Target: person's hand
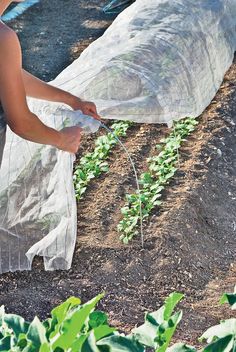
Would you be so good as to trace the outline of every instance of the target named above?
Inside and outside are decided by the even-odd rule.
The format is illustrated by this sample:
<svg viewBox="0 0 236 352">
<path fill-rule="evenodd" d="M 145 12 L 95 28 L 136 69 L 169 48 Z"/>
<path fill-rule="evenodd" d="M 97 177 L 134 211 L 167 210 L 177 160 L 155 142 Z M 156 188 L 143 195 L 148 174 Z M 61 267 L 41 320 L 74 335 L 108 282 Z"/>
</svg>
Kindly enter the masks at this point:
<svg viewBox="0 0 236 352">
<path fill-rule="evenodd" d="M 57 145 L 57 148 L 74 154 L 78 151 L 80 144 L 81 137 L 81 133 L 82 129 L 78 127 L 67 127 L 60 130 L 61 138 L 59 145 Z"/>
<path fill-rule="evenodd" d="M 93 117 L 94 118 L 98 120 L 101 120 L 101 117 L 98 115 L 97 111 L 96 106 L 93 102 L 87 101 L 81 101 L 81 105 L 80 109 L 83 113 L 84 115 L 88 115 Z"/>
<path fill-rule="evenodd" d="M 72 101 L 69 105 L 74 109 L 72 110 L 81 110 L 83 114 L 88 115 L 98 120 L 101 120 L 101 117 L 98 115 L 96 105 L 92 102 L 88 101 L 84 101 L 79 98 L 75 96 L 73 96 L 73 100 Z"/>
</svg>

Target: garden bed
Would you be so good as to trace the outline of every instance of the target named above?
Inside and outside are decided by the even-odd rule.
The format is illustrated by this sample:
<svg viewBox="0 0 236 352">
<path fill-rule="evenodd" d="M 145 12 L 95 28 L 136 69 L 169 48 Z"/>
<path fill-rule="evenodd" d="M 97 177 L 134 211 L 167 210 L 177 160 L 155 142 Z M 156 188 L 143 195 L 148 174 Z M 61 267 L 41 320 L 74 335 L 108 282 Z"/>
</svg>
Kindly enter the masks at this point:
<svg viewBox="0 0 236 352">
<path fill-rule="evenodd" d="M 217 303 L 218 299 L 224 291 L 231 291 L 236 282 L 235 243 L 236 217 L 236 117 L 236 60 L 235 60 L 213 102 L 199 118 L 199 124 L 180 150 L 180 168 L 164 193 L 164 201 L 161 208 L 156 208 L 148 223 L 144 227 L 145 246 L 142 250 L 138 236 L 128 247 L 120 242 L 116 227 L 121 218 L 120 207 L 124 205 L 124 194 L 135 189 L 135 182 L 131 166 L 119 145 L 114 148 L 109 159 L 110 171 L 91 182 L 84 198 L 78 204 L 78 239 L 72 267 L 69 271 L 45 272 L 40 261 L 36 259 L 33 271 L 4 274 L 0 278 L 0 304 L 4 304 L 7 310 L 19 314 L 30 320 L 36 315 L 44 319 L 53 307 L 71 295 L 80 296 L 84 302 L 104 290 L 106 294 L 99 308 L 109 313 L 113 323 L 121 329 L 127 331 L 143 321 L 143 313 L 148 310 L 152 311 L 157 309 L 165 297 L 172 291 L 184 292 L 187 298 L 180 304 L 184 311 L 184 319 L 176 337 L 196 345 L 196 338 L 208 327 L 218 322 L 219 318 L 227 318 L 232 314 L 230 310 L 220 309 Z M 78 55 L 84 47 L 101 34 L 112 20 L 111 16 L 104 15 L 101 10 L 102 1 L 90 1 L 88 6 L 83 0 L 69 0 L 65 10 L 65 0 L 62 3 L 50 0 L 43 0 L 11 24 L 19 33 L 23 46 L 25 67 L 43 79 L 51 80 Z M 155 154 L 155 147 L 168 132 L 167 126 L 138 124 L 130 128 L 124 141 L 136 164 L 139 174 L 146 170 L 146 159 Z M 95 135 L 83 138 L 78 158 L 93 148 L 95 138 L 105 132 L 101 131 Z"/>
</svg>

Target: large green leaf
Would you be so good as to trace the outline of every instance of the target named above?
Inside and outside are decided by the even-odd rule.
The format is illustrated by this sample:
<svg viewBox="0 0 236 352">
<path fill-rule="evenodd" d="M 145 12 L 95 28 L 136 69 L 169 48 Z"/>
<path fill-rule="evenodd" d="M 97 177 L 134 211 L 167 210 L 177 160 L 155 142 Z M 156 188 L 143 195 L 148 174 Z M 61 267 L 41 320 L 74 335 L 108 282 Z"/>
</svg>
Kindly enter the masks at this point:
<svg viewBox="0 0 236 352">
<path fill-rule="evenodd" d="M 60 328 L 61 323 L 63 322 L 67 315 L 70 310 L 76 307 L 79 307 L 81 303 L 80 299 L 73 296 L 69 298 L 64 302 L 55 308 L 51 311 L 52 319 L 48 319 L 44 322 L 45 326 L 46 324 L 50 324 L 47 335 L 50 336 L 50 340 L 51 339 L 55 336 L 56 336 Z"/>
<path fill-rule="evenodd" d="M 74 307 L 78 306 L 81 304 L 81 300 L 78 298 L 74 297 L 70 297 L 64 302 L 55 308 L 51 311 L 51 314 L 53 318 L 56 318 L 57 322 L 60 323 L 64 320 L 68 311 L 69 310 Z"/>
<path fill-rule="evenodd" d="M 38 352 L 40 348 L 41 345 L 46 343 L 48 342 L 46 336 L 46 330 L 45 328 L 38 318 L 39 317 L 35 317 L 31 324 L 30 324 L 27 335 L 27 339 L 32 342 L 32 352 L 34 347 L 35 352 Z"/>
<path fill-rule="evenodd" d="M 100 352 L 96 344 L 96 341 L 94 336 L 93 333 L 91 333 L 84 343 L 81 349 L 81 352 Z M 71 352 L 78 352 L 78 350 L 73 350 L 75 351 L 71 350 L 73 351 Z"/>
<path fill-rule="evenodd" d="M 93 311 L 89 316 L 89 321 L 88 323 L 91 328 L 95 328 L 101 325 L 107 325 L 108 323 L 107 315 L 103 312 L 99 311 Z"/>
<path fill-rule="evenodd" d="M 234 340 L 234 336 L 232 335 L 228 335 L 224 337 L 217 340 L 213 342 L 203 349 L 203 352 L 233 352 Z"/>
<path fill-rule="evenodd" d="M 0 341 L 0 350 L 1 352 L 6 351 L 10 351 L 11 343 L 11 336 L 7 336 L 3 338 Z"/>
<path fill-rule="evenodd" d="M 26 322 L 25 321 L 23 318 L 17 315 L 13 314 L 3 314 L 5 315 L 1 318 L 8 327 L 8 328 L 12 329 L 17 339 L 19 335 L 19 334 L 23 333 L 23 334 L 27 333 L 28 329 L 30 324 Z"/>
<path fill-rule="evenodd" d="M 229 335 L 234 335 L 232 336 L 236 337 L 236 319 L 234 318 L 233 318 L 223 321 L 218 325 L 211 327 L 201 336 L 200 340 L 207 340 L 208 344 L 209 343 L 213 342 L 216 338 L 222 338 Z"/>
<path fill-rule="evenodd" d="M 109 335 L 114 334 L 114 333 L 116 330 L 116 329 L 111 327 L 107 325 L 102 325 L 98 327 L 93 330 L 95 338 L 96 338 L 96 341 L 98 341 L 103 338 Z"/>
<path fill-rule="evenodd" d="M 177 325 L 181 319 L 182 313 L 180 312 L 171 317 L 171 315 L 176 305 L 183 297 L 183 295 L 179 293 L 171 293 L 165 301 L 164 305 L 160 309 L 155 312 L 147 314 L 145 318 L 145 323 L 139 327 L 132 330 L 132 332 L 137 340 L 142 344 L 149 347 L 156 348 L 161 345 L 163 345 L 161 351 L 165 351 L 171 338 L 176 330 Z"/>
<path fill-rule="evenodd" d="M 43 343 L 40 347 L 39 352 L 53 352 L 53 350 L 49 344 L 50 343 Z"/>
<path fill-rule="evenodd" d="M 165 301 L 164 308 L 165 306 L 164 313 L 164 320 L 165 320 L 169 319 L 175 307 L 184 296 L 183 294 L 175 292 L 172 292 Z"/>
<path fill-rule="evenodd" d="M 87 303 L 80 307 L 74 309 L 70 312 L 69 316 L 67 315 L 65 319 L 62 323 L 60 328 L 60 332 L 55 337 L 52 344 L 53 348 L 60 347 L 64 349 L 69 348 L 80 331 L 92 310 L 93 310 L 98 302 L 105 294 L 101 294 L 96 297 Z"/>
<path fill-rule="evenodd" d="M 157 345 L 157 343 L 155 343 L 155 339 L 157 335 L 158 325 L 154 319 L 153 323 L 150 318 L 151 318 L 151 315 L 146 315 L 145 322 L 144 324 L 132 330 L 132 333 L 139 342 L 144 345 L 150 347 L 155 348 Z"/>
<path fill-rule="evenodd" d="M 71 345 L 71 351 L 81 351 L 81 349 L 82 347 L 89 335 L 89 333 L 82 335 L 76 337 L 74 341 Z"/>
<path fill-rule="evenodd" d="M 22 350 L 24 350 L 25 347 L 29 345 L 29 342 L 27 338 L 27 335 L 23 333 L 22 333 L 20 334 L 19 334 L 17 342 L 16 340 L 17 347 L 18 347 Z"/>
<path fill-rule="evenodd" d="M 158 327 L 158 331 L 157 336 L 155 340 L 158 344 L 159 346 L 156 350 L 156 352 L 165 352 L 167 349 L 172 338 L 177 327 L 177 326 L 182 318 L 182 311 L 180 311 L 171 316 L 168 320 L 164 322 Z"/>
<path fill-rule="evenodd" d="M 137 341 L 133 338 L 119 335 L 114 335 L 100 340 L 100 341 L 97 342 L 97 345 L 101 351 L 120 352 L 144 352 L 145 350 L 143 346 Z"/>
<path fill-rule="evenodd" d="M 175 344 L 171 347 L 167 349 L 167 352 L 197 352 L 197 350 L 195 348 L 182 343 L 178 343 L 176 344 Z"/>
</svg>

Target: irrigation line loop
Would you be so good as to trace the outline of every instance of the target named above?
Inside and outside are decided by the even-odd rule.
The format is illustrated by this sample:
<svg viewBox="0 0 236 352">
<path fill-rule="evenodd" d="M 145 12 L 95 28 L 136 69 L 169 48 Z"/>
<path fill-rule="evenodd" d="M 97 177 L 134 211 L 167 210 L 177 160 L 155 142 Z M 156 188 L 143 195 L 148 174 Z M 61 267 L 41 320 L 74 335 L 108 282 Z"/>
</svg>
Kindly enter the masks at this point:
<svg viewBox="0 0 236 352">
<path fill-rule="evenodd" d="M 139 195 L 140 221 L 140 225 L 141 243 L 143 249 L 144 247 L 144 242 L 143 225 L 142 206 L 141 198 L 141 194 L 139 185 L 137 172 L 135 166 L 135 165 L 128 151 L 120 140 L 111 129 L 106 126 L 105 124 L 101 123 L 101 127 L 105 128 L 107 131 L 111 133 L 121 146 L 128 156 L 128 158 L 132 166 L 134 173 L 136 181 L 138 194 Z"/>
</svg>

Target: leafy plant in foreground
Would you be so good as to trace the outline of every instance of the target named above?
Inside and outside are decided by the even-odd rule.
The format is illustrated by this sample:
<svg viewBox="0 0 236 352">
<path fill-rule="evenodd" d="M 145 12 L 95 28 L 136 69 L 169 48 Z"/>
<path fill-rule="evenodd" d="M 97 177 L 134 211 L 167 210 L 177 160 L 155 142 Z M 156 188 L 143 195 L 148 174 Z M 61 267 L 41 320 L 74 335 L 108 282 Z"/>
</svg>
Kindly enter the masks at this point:
<svg viewBox="0 0 236 352">
<path fill-rule="evenodd" d="M 72 297 L 51 311 L 51 317 L 42 322 L 36 317 L 31 324 L 25 321 L 22 317 L 12 314 L 6 314 L 3 306 L 0 309 L 0 351 L 23 352 L 60 352 L 64 351 L 71 352 L 107 352 L 112 351 L 116 352 L 120 351 L 127 352 L 144 352 L 147 346 L 155 348 L 155 351 L 160 352 L 166 351 L 167 346 L 181 318 L 182 313 L 180 312 L 173 314 L 173 310 L 183 295 L 178 293 L 172 293 L 165 302 L 164 306 L 160 308 L 157 312 L 146 314 L 145 323 L 138 328 L 134 329 L 130 335 L 119 334 L 115 328 L 109 326 L 106 314 L 99 311 L 95 311 L 95 306 L 104 295 L 99 295 L 87 303 L 82 305 L 78 298 Z"/>
<path fill-rule="evenodd" d="M 51 317 L 42 322 L 37 317 L 30 323 L 25 321 L 22 317 L 12 314 L 6 314 L 3 305 L 0 309 L 0 351 L 11 352 L 129 352 L 144 352 L 151 349 L 154 352 L 197 352 L 197 349 L 182 343 L 177 343 L 169 347 L 172 337 L 182 317 L 182 311 L 174 313 L 174 309 L 177 303 L 182 299 L 183 295 L 179 293 L 172 293 L 166 300 L 163 306 L 155 312 L 146 314 L 144 324 L 132 330 L 131 334 L 127 335 L 121 334 L 114 328 L 109 326 L 107 315 L 100 311 L 95 310 L 96 305 L 103 296 L 103 294 L 99 295 L 83 305 L 79 298 L 71 297 L 63 303 L 52 310 Z M 209 329 L 202 335 L 201 340 L 206 340 L 209 344 L 200 351 L 205 352 L 236 352 L 236 319 L 228 319 Z M 229 301 L 233 309 L 236 293 L 232 294 L 225 294 L 222 298 L 221 302 Z"/>
<path fill-rule="evenodd" d="M 111 133 L 98 137 L 95 143 L 95 149 L 81 158 L 79 164 L 76 166 L 74 174 L 74 183 L 76 196 L 77 200 L 80 200 L 85 192 L 89 183 L 92 179 L 100 176 L 103 172 L 107 172 L 109 169 L 108 163 L 105 161 L 108 157 L 111 150 L 118 142 L 115 137 L 125 137 L 128 129 L 132 124 L 132 122 L 126 121 L 120 121 L 120 122 L 113 123 L 111 127 L 114 133 L 114 135 Z"/>
<path fill-rule="evenodd" d="M 179 153 L 179 149 L 186 138 L 194 129 L 197 122 L 194 118 L 188 118 L 174 123 L 174 127 L 169 136 L 161 141 L 161 144 L 155 147 L 160 151 L 158 155 L 147 159 L 148 165 L 148 171 L 142 174 L 141 174 L 139 182 L 141 186 L 140 193 L 128 194 L 126 197 L 127 202 L 121 210 L 123 217 L 119 223 L 117 229 L 121 233 L 120 238 L 126 245 L 137 233 L 138 235 L 138 228 L 140 220 L 140 200 L 142 204 L 142 218 L 143 220 L 149 216 L 151 212 L 156 206 L 161 204 L 162 191 L 177 171 L 176 165 L 178 161 Z"/>
</svg>

